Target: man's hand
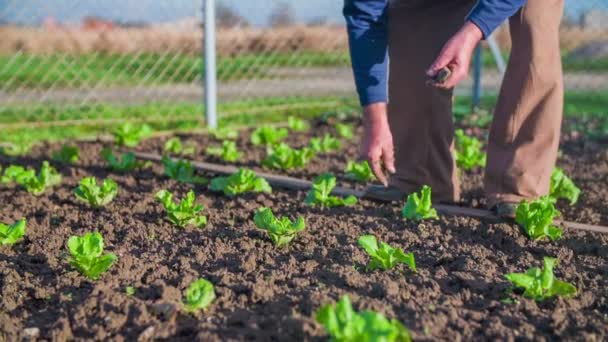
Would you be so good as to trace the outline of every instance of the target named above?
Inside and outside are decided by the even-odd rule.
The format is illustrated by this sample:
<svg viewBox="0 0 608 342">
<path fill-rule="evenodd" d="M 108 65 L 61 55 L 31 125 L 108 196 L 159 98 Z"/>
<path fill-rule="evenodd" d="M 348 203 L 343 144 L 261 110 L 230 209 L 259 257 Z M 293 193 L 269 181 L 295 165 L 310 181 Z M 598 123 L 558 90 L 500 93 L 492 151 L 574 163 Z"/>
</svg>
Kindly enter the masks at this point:
<svg viewBox="0 0 608 342">
<path fill-rule="evenodd" d="M 468 71 L 472 54 L 475 48 L 483 36 L 481 30 L 474 24 L 468 21 L 464 25 L 444 46 L 436 60 L 427 71 L 427 76 L 434 77 L 442 68 L 447 67 L 451 70 L 451 75 L 444 83 L 435 83 L 434 85 L 441 88 L 449 89 L 454 87 L 468 75 Z"/>
<path fill-rule="evenodd" d="M 363 142 L 361 146 L 360 154 L 363 159 L 367 160 L 372 170 L 376 177 L 384 186 L 388 185 L 387 177 L 382 166 L 390 173 L 395 173 L 394 160 L 394 152 L 392 135 L 389 128 L 386 103 L 375 103 L 364 107 L 364 117 L 363 115 L 364 133 Z"/>
</svg>

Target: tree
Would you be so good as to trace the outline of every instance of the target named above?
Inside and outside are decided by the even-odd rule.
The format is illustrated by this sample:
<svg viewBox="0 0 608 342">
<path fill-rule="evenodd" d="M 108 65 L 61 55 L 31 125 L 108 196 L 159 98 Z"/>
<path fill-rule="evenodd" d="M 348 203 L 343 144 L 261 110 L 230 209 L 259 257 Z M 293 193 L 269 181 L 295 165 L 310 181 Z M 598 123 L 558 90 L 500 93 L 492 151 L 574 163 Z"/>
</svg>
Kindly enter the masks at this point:
<svg viewBox="0 0 608 342">
<path fill-rule="evenodd" d="M 284 2 L 280 2 L 272 12 L 269 17 L 269 23 L 271 27 L 281 27 L 292 26 L 296 21 L 293 9 L 289 4 Z"/>
<path fill-rule="evenodd" d="M 249 26 L 249 22 L 234 9 L 225 4 L 219 3 L 216 9 L 216 19 L 218 27 L 226 27 Z"/>
</svg>

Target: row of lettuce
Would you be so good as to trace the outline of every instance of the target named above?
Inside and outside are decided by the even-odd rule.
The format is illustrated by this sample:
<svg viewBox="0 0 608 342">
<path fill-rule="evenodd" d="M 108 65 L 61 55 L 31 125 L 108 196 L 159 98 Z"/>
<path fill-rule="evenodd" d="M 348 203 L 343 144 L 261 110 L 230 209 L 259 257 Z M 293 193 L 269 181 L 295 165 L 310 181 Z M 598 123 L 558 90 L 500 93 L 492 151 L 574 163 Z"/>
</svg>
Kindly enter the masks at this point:
<svg viewBox="0 0 608 342">
<path fill-rule="evenodd" d="M 411 339 L 408 331 L 398 320 L 390 320 L 380 313 L 370 311 L 354 312 L 348 296 L 344 296 L 335 304 L 328 304 L 317 311 L 316 318 L 334 340 L 351 341 L 377 340 L 379 336 L 388 341 L 405 341 Z M 183 156 L 195 154 L 195 146 L 185 144 L 178 138 L 171 138 L 164 144 L 164 174 L 179 182 L 195 184 L 209 184 L 209 190 L 231 197 L 250 192 L 272 193 L 272 189 L 269 183 L 249 169 L 241 168 L 234 174 L 209 180 L 197 174 L 189 160 L 173 159 L 168 155 Z M 516 209 L 516 220 L 526 235 L 535 240 L 546 238 L 555 241 L 561 237 L 563 231 L 552 223 L 561 214 L 554 206 L 559 199 L 567 199 L 572 206 L 577 202 L 580 191 L 561 169 L 555 168 L 551 177 L 550 194 L 532 202 L 522 201 Z M 339 150 L 342 142 L 329 134 L 312 139 L 306 147 L 296 149 L 282 142 L 288 135 L 288 129 L 264 126 L 253 131 L 250 141 L 254 146 L 266 146 L 267 155 L 262 163 L 265 167 L 283 170 L 304 168 L 316 154 Z M 545 257 L 543 268 L 532 267 L 525 273 L 512 273 L 505 276 L 513 285 L 506 300 L 511 302 L 513 289 L 522 289 L 523 296 L 539 301 L 558 296 L 573 296 L 577 289 L 571 284 L 555 279 L 553 271 L 558 259 Z M 71 266 L 89 279 L 96 280 L 118 260 L 116 255 L 104 252 L 103 236 L 98 232 L 90 232 L 80 236 L 71 236 L 67 242 Z M 154 197 L 165 209 L 167 221 L 180 228 L 191 226 L 202 229 L 208 222 L 203 206 L 196 203 L 196 195 L 191 189 L 182 200 L 175 200 L 173 194 L 166 190 L 159 190 Z M 358 245 L 370 256 L 366 271 L 389 270 L 403 263 L 416 273 L 416 263 L 413 253 L 405 253 L 402 249 L 377 240 L 374 235 L 365 235 L 358 238 Z M 34 195 L 41 195 L 47 188 L 61 184 L 62 176 L 45 160 L 38 172 L 18 165 L 9 165 L 0 176 L 0 183 L 15 183 Z M 256 227 L 266 232 L 270 240 L 278 248 L 285 248 L 306 226 L 305 218 L 276 217 L 270 208 L 263 207 L 256 211 L 253 220 Z M 104 208 L 118 196 L 119 186 L 114 180 L 107 178 L 98 185 L 95 177 L 85 177 L 74 191 L 75 198 L 94 208 Z M 326 173 L 315 178 L 305 200 L 306 205 L 328 208 L 355 205 L 358 199 L 353 196 L 343 197 L 331 195 L 337 181 L 334 175 Z M 468 170 L 485 165 L 486 158 L 480 141 L 457 130 L 455 160 L 460 169 Z M 402 219 L 414 221 L 437 219 L 438 215 L 432 204 L 430 187 L 424 186 L 419 193 L 410 193 L 401 212 Z M 185 291 L 184 310 L 191 312 L 205 309 L 216 299 L 213 283 L 201 278 L 193 282 Z M 238 138 L 238 132 L 230 130 L 220 130 L 212 133 L 221 140 L 221 145 L 207 148 L 205 152 L 229 163 L 239 160 L 241 155 L 234 140 Z M 130 151 L 117 157 L 110 149 L 104 149 L 101 154 L 110 169 L 116 172 L 127 172 L 147 166 Z M 116 146 L 136 147 L 150 132 L 146 125 L 124 124 L 115 133 Z M 26 233 L 26 220 L 22 219 L 12 224 L 0 224 L 0 245 L 16 244 Z M 345 171 L 347 178 L 365 183 L 375 179 L 367 162 L 350 161 Z M 80 153 L 77 147 L 66 145 L 53 154 L 53 160 L 67 164 L 78 163 Z M 349 139 L 353 137 L 353 127 L 347 124 L 335 123 L 335 131 L 340 138 Z M 289 118 L 289 128 L 294 131 L 307 131 L 310 127 L 305 121 Z M 129 286 L 126 291 L 131 294 L 136 290 Z"/>
</svg>

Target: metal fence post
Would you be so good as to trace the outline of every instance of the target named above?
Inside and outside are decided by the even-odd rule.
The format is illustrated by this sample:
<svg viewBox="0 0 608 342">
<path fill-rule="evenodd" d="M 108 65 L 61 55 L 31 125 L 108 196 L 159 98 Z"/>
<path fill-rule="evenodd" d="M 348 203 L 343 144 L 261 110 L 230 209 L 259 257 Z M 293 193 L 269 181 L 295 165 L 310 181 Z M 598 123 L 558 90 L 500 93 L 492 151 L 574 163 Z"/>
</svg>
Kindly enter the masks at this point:
<svg viewBox="0 0 608 342">
<path fill-rule="evenodd" d="M 208 127 L 212 129 L 216 129 L 218 125 L 217 110 L 217 81 L 216 58 L 215 4 L 215 0 L 204 0 L 204 48 L 205 70 L 205 114 Z"/>
<path fill-rule="evenodd" d="M 474 66 L 472 97 L 472 106 L 474 110 L 479 105 L 481 97 L 481 84 L 482 62 L 482 48 L 481 43 L 477 45 L 474 51 L 474 58 L 473 62 Z"/>
</svg>

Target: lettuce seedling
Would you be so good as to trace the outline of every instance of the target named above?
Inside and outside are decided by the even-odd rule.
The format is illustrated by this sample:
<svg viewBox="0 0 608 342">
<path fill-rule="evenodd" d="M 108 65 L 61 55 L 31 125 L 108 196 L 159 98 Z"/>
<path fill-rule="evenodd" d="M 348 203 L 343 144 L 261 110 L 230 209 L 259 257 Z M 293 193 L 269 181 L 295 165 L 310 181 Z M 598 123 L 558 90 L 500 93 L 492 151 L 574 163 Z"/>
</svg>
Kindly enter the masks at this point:
<svg viewBox="0 0 608 342">
<path fill-rule="evenodd" d="M 553 273 L 553 269 L 557 264 L 559 260 L 557 258 L 543 257 L 544 268 L 533 267 L 528 269 L 526 273 L 510 273 L 504 277 L 511 282 L 515 287 L 525 289 L 523 296 L 538 301 L 542 301 L 556 296 L 569 297 L 576 295 L 577 291 L 575 286 L 569 283 L 556 279 Z"/>
<path fill-rule="evenodd" d="M 568 176 L 564 173 L 562 169 L 555 167 L 553 170 L 550 180 L 550 192 L 549 196 L 556 201 L 561 198 L 569 201 L 570 205 L 574 205 L 578 201 L 581 191 Z"/>
<path fill-rule="evenodd" d="M 35 177 L 35 171 L 30 169 L 26 170 L 24 167 L 17 165 L 10 165 L 5 169 L 1 178 L 0 179 L 0 183 L 12 183 L 14 182 L 18 184 L 22 183 L 27 178 Z"/>
<path fill-rule="evenodd" d="M 182 183 L 201 184 L 206 184 L 208 180 L 204 177 L 196 176 L 194 167 L 192 166 L 191 162 L 184 160 L 173 160 L 167 157 L 163 157 L 162 162 L 165 168 L 164 170 L 165 174 L 170 178 Z"/>
<path fill-rule="evenodd" d="M 165 142 L 163 150 L 166 153 L 177 155 L 191 155 L 195 153 L 195 147 L 192 145 L 184 145 L 179 137 L 173 137 Z"/>
<path fill-rule="evenodd" d="M 253 145 L 272 145 L 278 143 L 284 139 L 288 136 L 288 130 L 285 128 L 280 128 L 269 126 L 263 126 L 258 128 L 252 133 L 251 137 L 251 141 Z"/>
<path fill-rule="evenodd" d="M 547 237 L 553 241 L 559 239 L 563 233 L 561 229 L 553 225 L 553 220 L 561 214 L 557 209 L 556 209 L 552 198 L 548 196 L 543 196 L 536 200 L 531 202 L 524 200 L 517 206 L 515 220 L 523 229 L 528 236 L 534 240 L 538 240 Z"/>
<path fill-rule="evenodd" d="M 309 130 L 310 129 L 310 125 L 304 120 L 296 118 L 296 117 L 292 116 L 288 117 L 288 126 L 292 131 L 297 132 L 304 132 Z"/>
<path fill-rule="evenodd" d="M 349 124 L 345 124 L 337 123 L 335 126 L 338 135 L 342 138 L 348 139 L 352 139 L 354 136 L 353 130 L 353 126 Z"/>
<path fill-rule="evenodd" d="M 237 172 L 227 177 L 217 177 L 211 180 L 210 187 L 211 191 L 222 192 L 227 196 L 233 196 L 248 192 L 255 192 L 257 193 L 262 192 L 271 193 L 272 189 L 268 182 L 264 178 L 258 177 L 256 175 L 252 170 L 241 168 Z"/>
<path fill-rule="evenodd" d="M 118 184 L 113 180 L 108 178 L 104 180 L 101 187 L 97 185 L 95 177 L 87 177 L 82 179 L 78 187 L 74 191 L 76 197 L 80 200 L 87 203 L 90 207 L 99 208 L 104 206 L 111 202 L 116 196 L 118 192 Z"/>
<path fill-rule="evenodd" d="M 141 140 L 151 135 L 152 131 L 150 127 L 146 124 L 141 125 L 137 125 L 130 123 L 125 123 L 120 126 L 114 131 L 115 144 L 119 146 L 135 147 L 139 144 Z"/>
<path fill-rule="evenodd" d="M 72 164 L 78 162 L 80 157 L 80 151 L 77 146 L 63 145 L 60 150 L 53 153 L 52 159 L 55 161 L 66 164 Z"/>
<path fill-rule="evenodd" d="M 467 136 L 462 129 L 458 129 L 455 133 L 456 142 L 455 145 L 455 158 L 457 166 L 465 170 L 470 170 L 477 166 L 483 167 L 486 163 L 486 154 L 482 152 L 481 148 L 482 146 L 481 142 L 476 138 Z"/>
<path fill-rule="evenodd" d="M 168 190 L 161 190 L 156 193 L 155 198 L 161 202 L 165 209 L 167 214 L 167 219 L 176 226 L 183 228 L 189 225 L 192 225 L 198 228 L 207 224 L 207 217 L 200 214 L 203 209 L 203 206 L 195 203 L 196 199 L 195 193 L 190 189 L 185 198 L 181 202 L 177 203 L 173 201 L 173 196 Z"/>
<path fill-rule="evenodd" d="M 438 217 L 437 211 L 432 207 L 432 203 L 431 196 L 432 191 L 430 187 L 425 184 L 420 191 L 420 195 L 414 192 L 408 195 L 406 203 L 402 210 L 402 217 L 406 219 L 417 221 L 428 219 L 437 219 Z"/>
<path fill-rule="evenodd" d="M 303 167 L 314 157 L 315 153 L 310 149 L 305 147 L 301 149 L 294 149 L 284 143 L 280 143 L 280 144 L 267 148 L 267 157 L 262 162 L 263 165 L 267 167 L 283 170 L 289 170 Z"/>
<path fill-rule="evenodd" d="M 116 255 L 109 253 L 103 254 L 104 244 L 102 235 L 97 231 L 92 233 L 87 233 L 82 236 L 71 236 L 67 242 L 69 251 L 71 256 L 69 260 L 70 265 L 88 278 L 93 280 L 97 280 L 101 274 L 108 270 L 114 262 L 118 259 Z"/>
<path fill-rule="evenodd" d="M 40 195 L 48 188 L 60 184 L 62 180 L 62 176 L 52 167 L 49 165 L 48 161 L 44 161 L 38 174 L 36 175 L 32 172 L 25 171 L 27 173 L 18 176 L 16 180 L 18 184 L 22 186 L 30 193 L 36 196 Z"/>
<path fill-rule="evenodd" d="M 206 154 L 219 157 L 221 159 L 228 162 L 232 162 L 236 161 L 241 158 L 242 154 L 237 150 L 237 144 L 233 141 L 226 140 L 222 142 L 222 147 L 210 147 L 206 148 Z"/>
<path fill-rule="evenodd" d="M 271 209 L 265 207 L 259 209 L 254 216 L 254 222 L 259 229 L 266 230 L 271 240 L 276 246 L 280 248 L 286 245 L 294 239 L 298 232 L 305 230 L 305 222 L 302 217 L 298 217 L 296 221 L 292 222 L 289 218 L 283 217 L 279 219 L 275 217 Z"/>
<path fill-rule="evenodd" d="M 331 304 L 327 304 L 317 311 L 315 315 L 316 321 L 324 326 L 327 333 L 330 337 L 330 341 L 351 342 L 373 342 L 377 341 L 394 342 L 408 342 L 412 340 L 409 331 L 397 319 L 389 320 L 383 314 L 371 311 L 355 312 L 348 296 L 344 295 L 335 305 Z"/>
<path fill-rule="evenodd" d="M 0 146 L 0 154 L 13 157 L 25 155 L 30 152 L 33 146 L 32 142 L 26 141 L 22 141 L 20 142 L 11 142 L 4 145 Z"/>
<path fill-rule="evenodd" d="M 407 265 L 416 273 L 416 265 L 413 253 L 405 254 L 401 248 L 394 248 L 384 242 L 380 242 L 380 247 L 374 235 L 363 235 L 358 239 L 358 243 L 368 254 L 371 258 L 367 266 L 367 270 L 374 270 L 378 269 L 387 270 L 394 268 L 399 263 L 403 263 Z"/>
<path fill-rule="evenodd" d="M 225 128 L 221 128 L 208 131 L 215 139 L 224 140 L 228 139 L 230 140 L 234 140 L 238 138 L 239 134 L 237 130 L 229 128 L 223 127 Z"/>
<path fill-rule="evenodd" d="M 367 161 L 363 161 L 359 162 L 349 161 L 345 170 L 347 180 L 348 179 L 354 180 L 359 182 L 366 183 L 375 179 L 375 177 Z"/>
<path fill-rule="evenodd" d="M 26 228 L 26 219 L 22 219 L 10 225 L 0 223 L 0 245 L 10 245 L 14 244 L 24 236 Z"/>
<path fill-rule="evenodd" d="M 138 168 L 146 167 L 149 163 L 138 161 L 135 154 L 132 152 L 128 152 L 124 153 L 118 158 L 114 155 L 110 149 L 104 148 L 101 153 L 103 158 L 111 169 L 116 172 L 127 172 L 132 171 Z"/>
<path fill-rule="evenodd" d="M 323 207 L 349 206 L 354 205 L 358 202 L 355 196 L 351 195 L 345 198 L 330 195 L 336 184 L 336 178 L 330 173 L 326 173 L 314 178 L 312 188 L 308 193 L 304 203 L 311 205 L 319 205 Z"/>
<path fill-rule="evenodd" d="M 216 296 L 213 284 L 209 281 L 203 278 L 199 278 L 190 284 L 185 294 L 185 307 L 186 311 L 191 312 L 195 312 L 199 310 L 204 310 L 215 300 Z"/>
<path fill-rule="evenodd" d="M 310 140 L 309 145 L 310 149 L 317 153 L 328 153 L 337 150 L 341 148 L 341 144 L 339 140 L 335 138 L 328 134 L 327 134 L 322 138 L 315 137 Z"/>
</svg>

